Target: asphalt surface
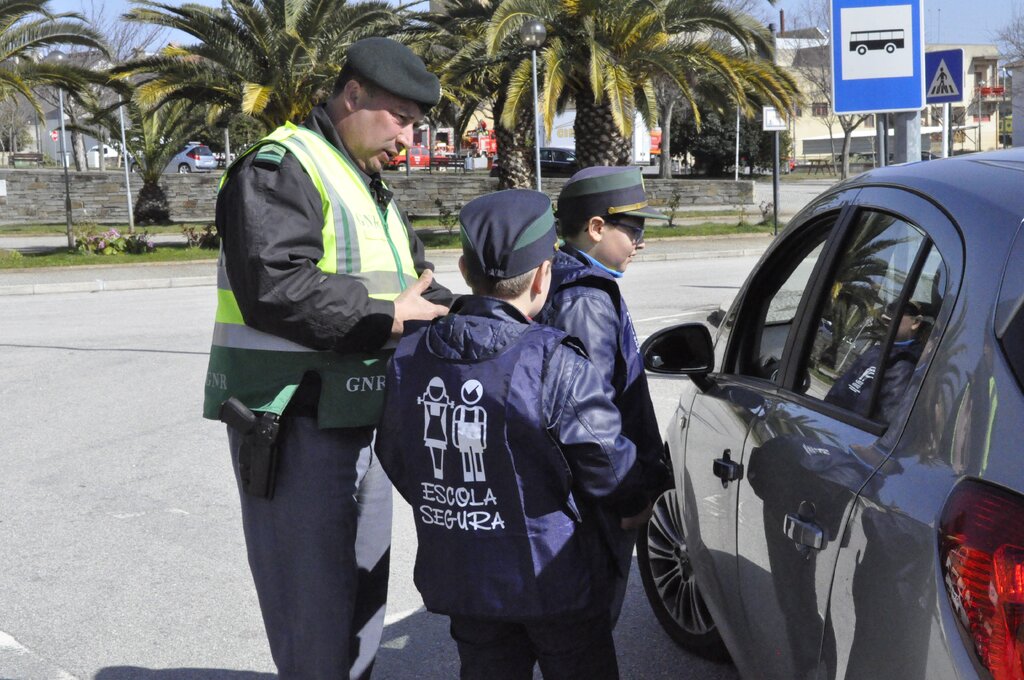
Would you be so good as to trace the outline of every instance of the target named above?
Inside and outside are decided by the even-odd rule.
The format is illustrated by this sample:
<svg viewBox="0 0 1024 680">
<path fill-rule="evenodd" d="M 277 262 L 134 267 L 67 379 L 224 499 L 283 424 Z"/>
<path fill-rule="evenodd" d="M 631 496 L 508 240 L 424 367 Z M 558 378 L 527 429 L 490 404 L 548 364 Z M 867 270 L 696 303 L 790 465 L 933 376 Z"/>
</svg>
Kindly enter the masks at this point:
<svg viewBox="0 0 1024 680">
<path fill-rule="evenodd" d="M 0 297 L 0 429 L 4 434 L 0 458 L 0 546 L 0 680 L 272 680 L 275 676 L 246 559 L 237 496 L 227 456 L 223 425 L 199 417 L 216 298 L 211 286 Z M 416 540 L 412 509 L 396 500 L 391 583 L 385 634 L 374 677 L 383 680 L 441 680 L 457 677 L 457 658 L 445 618 L 424 612 L 411 576 Z M 640 337 L 681 321 L 698 320 L 734 296 L 757 257 L 657 260 L 669 244 L 651 243 L 645 260 L 633 265 L 621 283 Z M 615 640 L 623 680 L 739 680 L 732 665 L 706 662 L 673 645 L 653 616 L 634 568 Z M 680 378 L 654 376 L 650 385 L 659 422 L 666 425 L 679 402 Z M 438 263 L 438 279 L 459 293 L 467 292 L 450 258 Z"/>
</svg>

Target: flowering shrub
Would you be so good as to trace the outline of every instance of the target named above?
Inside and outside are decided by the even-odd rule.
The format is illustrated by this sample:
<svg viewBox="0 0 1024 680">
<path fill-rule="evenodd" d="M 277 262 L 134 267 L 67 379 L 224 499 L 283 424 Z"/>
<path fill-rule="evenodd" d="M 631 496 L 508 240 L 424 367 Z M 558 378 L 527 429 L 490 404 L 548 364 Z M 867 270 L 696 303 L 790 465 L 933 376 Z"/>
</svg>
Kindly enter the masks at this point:
<svg viewBox="0 0 1024 680">
<path fill-rule="evenodd" d="M 208 224 L 199 231 L 194 227 L 185 227 L 183 230 L 189 248 L 214 249 L 218 249 L 220 245 L 220 238 L 217 232 L 214 224 Z"/>
<path fill-rule="evenodd" d="M 123 235 L 116 229 L 112 228 L 106 231 L 97 233 L 90 230 L 76 236 L 76 251 L 83 253 L 110 255 L 122 253 L 133 254 L 141 254 L 151 252 L 156 249 L 155 243 L 147 232 Z"/>
</svg>

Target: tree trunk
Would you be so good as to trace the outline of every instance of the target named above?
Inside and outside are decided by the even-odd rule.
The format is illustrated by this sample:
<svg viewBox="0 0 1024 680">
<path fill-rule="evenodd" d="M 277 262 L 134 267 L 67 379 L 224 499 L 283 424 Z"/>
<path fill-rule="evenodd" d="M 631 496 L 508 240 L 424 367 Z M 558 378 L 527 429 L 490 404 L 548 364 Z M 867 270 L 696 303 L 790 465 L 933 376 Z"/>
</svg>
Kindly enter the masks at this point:
<svg viewBox="0 0 1024 680">
<path fill-rule="evenodd" d="M 607 101 L 599 105 L 594 101 L 591 91 L 584 89 L 576 93 L 576 117 L 574 123 L 574 132 L 576 144 L 576 154 L 580 169 L 595 166 L 624 166 L 630 163 L 631 141 L 625 138 L 615 125 L 610 105 Z"/>
<path fill-rule="evenodd" d="M 169 205 L 164 191 L 157 182 L 144 181 L 134 208 L 134 220 L 136 224 L 167 224 L 170 220 Z"/>
<path fill-rule="evenodd" d="M 841 179 L 846 179 L 849 175 L 849 155 L 852 138 L 852 129 L 848 130 L 844 129 L 844 135 L 842 149 Z"/>
<path fill-rule="evenodd" d="M 670 136 L 672 118 L 674 107 L 674 101 L 670 101 L 661 108 L 659 115 L 662 132 L 660 147 L 660 166 L 659 177 L 663 179 L 669 179 L 673 178 L 672 165 Z"/>
<path fill-rule="evenodd" d="M 496 102 L 494 110 L 495 129 L 498 145 L 499 169 L 499 189 L 520 188 L 536 188 L 535 162 L 533 140 L 534 114 L 532 109 L 523 111 L 517 116 L 513 130 L 506 128 L 499 123 L 505 103 L 504 96 Z"/>
<path fill-rule="evenodd" d="M 103 172 L 106 170 L 105 151 L 107 134 L 105 130 L 101 128 L 99 134 L 99 143 L 98 166 L 99 171 Z"/>
</svg>

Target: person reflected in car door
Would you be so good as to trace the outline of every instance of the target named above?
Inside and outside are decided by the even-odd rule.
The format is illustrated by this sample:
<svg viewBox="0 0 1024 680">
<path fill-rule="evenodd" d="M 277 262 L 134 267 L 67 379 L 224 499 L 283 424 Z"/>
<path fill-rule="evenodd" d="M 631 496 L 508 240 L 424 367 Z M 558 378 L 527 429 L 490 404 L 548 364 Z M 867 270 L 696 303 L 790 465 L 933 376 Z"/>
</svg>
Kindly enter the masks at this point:
<svg viewBox="0 0 1024 680">
<path fill-rule="evenodd" d="M 930 328 L 917 303 L 907 302 L 902 311 L 893 343 L 887 354 L 876 410 L 887 421 L 888 415 L 894 412 L 905 392 L 922 352 L 925 339 Z M 884 343 L 876 343 L 859 356 L 832 386 L 826 396 L 826 401 L 840 407 L 868 417 L 874 382 L 879 372 Z M 892 302 L 880 318 L 888 326 L 896 313 L 898 302 Z"/>
</svg>

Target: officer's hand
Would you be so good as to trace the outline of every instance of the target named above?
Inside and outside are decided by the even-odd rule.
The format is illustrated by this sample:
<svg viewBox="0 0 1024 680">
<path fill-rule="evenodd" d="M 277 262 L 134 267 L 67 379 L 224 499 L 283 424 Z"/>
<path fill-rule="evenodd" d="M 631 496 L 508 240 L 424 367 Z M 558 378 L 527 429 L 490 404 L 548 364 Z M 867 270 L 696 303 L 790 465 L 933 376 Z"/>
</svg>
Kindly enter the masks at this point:
<svg viewBox="0 0 1024 680">
<path fill-rule="evenodd" d="M 649 502 L 647 506 L 643 511 L 636 515 L 630 517 L 622 518 L 620 521 L 620 527 L 625 530 L 636 529 L 646 523 L 651 517 L 653 513 L 653 506 Z"/>
<path fill-rule="evenodd" d="M 448 313 L 448 308 L 431 302 L 423 298 L 422 295 L 432 283 L 433 275 L 432 270 L 426 269 L 417 281 L 402 292 L 394 301 L 394 319 L 392 329 L 392 336 L 397 338 L 402 335 L 404 328 L 404 322 L 412 320 L 430 320 Z"/>
</svg>

